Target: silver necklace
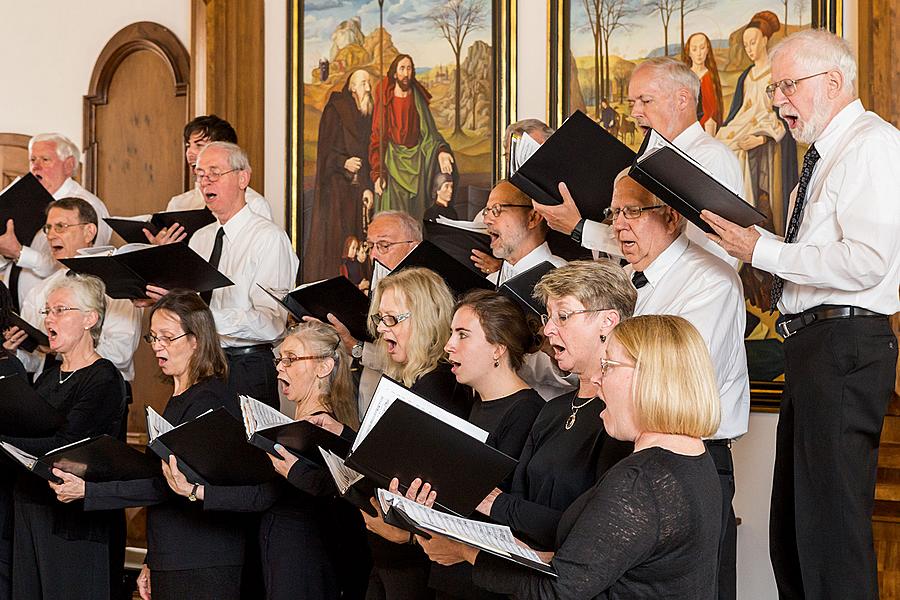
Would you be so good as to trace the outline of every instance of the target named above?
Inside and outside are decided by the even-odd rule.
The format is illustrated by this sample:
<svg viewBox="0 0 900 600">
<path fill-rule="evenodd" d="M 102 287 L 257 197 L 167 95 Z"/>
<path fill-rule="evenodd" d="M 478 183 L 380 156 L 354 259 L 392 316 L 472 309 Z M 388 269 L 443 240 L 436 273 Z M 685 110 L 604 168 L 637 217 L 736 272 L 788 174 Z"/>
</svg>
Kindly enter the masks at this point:
<svg viewBox="0 0 900 600">
<path fill-rule="evenodd" d="M 580 408 L 582 408 L 592 402 L 596 397 L 596 395 L 588 400 L 579 405 L 575 406 L 574 399 L 571 405 L 572 410 L 572 414 L 567 418 L 565 425 L 565 430 L 570 430 L 574 425 L 576 421 L 577 417 L 577 413 Z"/>
<path fill-rule="evenodd" d="M 59 375 L 59 384 L 61 385 L 68 381 L 77 371 L 77 370 L 74 371 L 64 378 L 62 376 L 62 371 L 60 368 Z"/>
</svg>

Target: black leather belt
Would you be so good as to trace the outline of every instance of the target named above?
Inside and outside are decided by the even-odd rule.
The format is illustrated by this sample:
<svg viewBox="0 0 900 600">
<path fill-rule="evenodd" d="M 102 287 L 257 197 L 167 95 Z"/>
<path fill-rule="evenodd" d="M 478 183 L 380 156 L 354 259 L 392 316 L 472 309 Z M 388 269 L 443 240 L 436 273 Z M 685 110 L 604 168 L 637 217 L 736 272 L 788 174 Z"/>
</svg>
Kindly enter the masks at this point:
<svg viewBox="0 0 900 600">
<path fill-rule="evenodd" d="M 703 442 L 708 446 L 724 446 L 730 448 L 732 445 L 732 439 L 707 439 Z"/>
<path fill-rule="evenodd" d="M 227 356 L 240 356 L 258 353 L 272 353 L 273 346 L 270 344 L 260 344 L 256 345 L 239 347 L 224 347 L 223 350 Z"/>
<path fill-rule="evenodd" d="M 885 317 L 882 314 L 854 306 L 830 306 L 822 305 L 794 315 L 783 315 L 776 324 L 776 330 L 782 337 L 787 338 L 808 326 L 818 322 L 836 319 L 847 319 L 855 317 Z"/>
</svg>

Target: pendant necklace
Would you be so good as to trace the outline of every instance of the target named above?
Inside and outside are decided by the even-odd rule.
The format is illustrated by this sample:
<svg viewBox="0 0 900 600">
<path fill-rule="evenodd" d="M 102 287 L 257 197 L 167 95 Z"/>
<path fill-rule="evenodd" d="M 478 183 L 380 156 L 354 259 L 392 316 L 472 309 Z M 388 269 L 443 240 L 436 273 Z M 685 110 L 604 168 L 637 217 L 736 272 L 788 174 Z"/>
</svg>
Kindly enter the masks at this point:
<svg viewBox="0 0 900 600">
<path fill-rule="evenodd" d="M 567 418 L 565 425 L 565 430 L 570 430 L 574 425 L 576 421 L 578 409 L 582 408 L 593 401 L 597 397 L 595 396 L 580 404 L 576 406 L 573 399 L 571 406 L 572 410 L 572 414 Z"/>
<path fill-rule="evenodd" d="M 59 375 L 59 385 L 61 385 L 68 381 L 77 371 L 77 370 L 73 371 L 67 375 L 64 379 L 62 376 L 62 371 L 60 368 Z"/>
</svg>

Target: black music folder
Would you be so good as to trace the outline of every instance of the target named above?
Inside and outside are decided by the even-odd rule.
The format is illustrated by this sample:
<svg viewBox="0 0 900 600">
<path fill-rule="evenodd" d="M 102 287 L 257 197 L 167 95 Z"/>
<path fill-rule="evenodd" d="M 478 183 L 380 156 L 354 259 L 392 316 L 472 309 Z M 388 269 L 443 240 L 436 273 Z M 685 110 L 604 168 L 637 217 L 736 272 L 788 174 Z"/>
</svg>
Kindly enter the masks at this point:
<svg viewBox="0 0 900 600">
<path fill-rule="evenodd" d="M 319 447 L 330 451 L 341 457 L 345 457 L 350 449 L 350 442 L 306 420 L 295 421 L 271 407 L 247 396 L 240 396 L 240 402 L 248 442 L 276 457 L 281 458 L 274 446 L 279 444 L 296 456 L 324 466 L 323 457 Z"/>
<path fill-rule="evenodd" d="M 25 379 L 17 375 L 12 375 L 0 378 L 0 435 L 7 435 L 19 437 L 33 437 L 47 435 L 55 431 L 62 424 L 64 417 L 58 410 L 38 395 Z"/>
<path fill-rule="evenodd" d="M 544 261 L 509 279 L 499 286 L 498 291 L 518 302 L 527 315 L 532 312 L 539 316 L 546 313 L 546 305 L 534 296 L 534 288 L 543 276 L 557 267 L 548 261 Z"/>
<path fill-rule="evenodd" d="M 49 341 L 46 334 L 26 321 L 21 316 L 11 309 L 7 309 L 7 318 L 10 325 L 17 327 L 26 333 L 28 337 L 18 346 L 27 352 L 34 352 L 38 346 L 49 346 Z"/>
<path fill-rule="evenodd" d="M 473 248 L 492 256 L 492 251 L 490 247 L 491 238 L 487 233 L 467 228 L 458 227 L 450 223 L 438 221 L 424 221 L 423 226 L 424 239 L 430 242 L 483 278 L 483 274 L 470 259 Z"/>
<path fill-rule="evenodd" d="M 209 224 L 215 222 L 215 217 L 207 207 L 202 209 L 154 213 L 148 220 L 137 218 L 128 218 L 116 217 L 104 218 L 107 224 L 128 243 L 144 243 L 148 241 L 143 231 L 145 229 L 155 236 L 161 229 L 170 227 L 176 223 L 183 227 L 187 235 L 186 240 L 190 239 L 196 231 Z"/>
<path fill-rule="evenodd" d="M 176 455 L 179 468 L 192 483 L 228 486 L 235 485 L 256 485 L 271 480 L 275 474 L 272 464 L 264 451 L 248 443 L 242 423 L 223 408 L 210 411 L 190 421 L 165 431 L 159 430 L 154 418 L 163 419 L 148 407 L 148 432 L 159 433 L 152 436 L 147 447 L 167 462 L 170 455 Z"/>
<path fill-rule="evenodd" d="M 154 455 L 148 455 L 129 446 L 124 442 L 107 435 L 102 435 L 76 442 L 51 451 L 41 457 L 35 457 L 5 442 L 0 442 L 0 447 L 29 470 L 48 481 L 61 482 L 61 480 L 52 474 L 52 469 L 56 468 L 79 477 L 89 482 L 123 481 L 152 478 L 162 475 L 160 460 Z"/>
<path fill-rule="evenodd" d="M 392 478 L 397 477 L 403 490 L 417 477 L 432 484 L 438 495 L 437 503 L 442 509 L 462 515 L 470 515 L 488 493 L 501 483 L 514 468 L 517 461 L 485 443 L 488 433 L 440 408 L 383 375 L 378 386 L 352 449 L 345 462 L 346 466 L 386 488 Z"/>
<path fill-rule="evenodd" d="M 311 316 L 327 324 L 327 314 L 332 313 L 347 327 L 355 339 L 369 341 L 373 339 L 367 328 L 369 297 L 348 279 L 342 275 L 334 278 L 303 284 L 285 294 L 259 286 L 299 320 L 306 316 Z"/>
<path fill-rule="evenodd" d="M 154 246 L 108 256 L 84 256 L 60 260 L 60 262 L 75 272 L 97 276 L 105 283 L 107 296 L 119 299 L 146 299 L 145 289 L 149 283 L 166 289 L 183 288 L 203 292 L 232 285 L 231 280 L 211 266 L 209 262 L 183 243 Z"/>
<path fill-rule="evenodd" d="M 377 486 L 373 481 L 345 465 L 344 458 L 333 452 L 320 447 L 319 451 L 334 481 L 340 495 L 346 501 L 374 517 L 378 516 L 377 512 L 369 500 L 376 495 Z"/>
<path fill-rule="evenodd" d="M 614 180 L 618 173 L 630 166 L 635 156 L 634 152 L 581 111 L 576 111 L 562 125 L 508 180 L 539 204 L 557 205 L 563 202 L 557 186 L 561 182 L 565 182 L 583 218 L 600 222 L 604 220 L 603 210 L 610 206 Z"/>
<path fill-rule="evenodd" d="M 13 219 L 17 239 L 24 245 L 29 245 L 46 222 L 45 209 L 54 199 L 35 176 L 29 172 L 0 192 L 0 234 L 5 233 L 7 221 Z"/>
<path fill-rule="evenodd" d="M 632 167 L 628 175 L 706 233 L 713 233 L 712 229 L 700 216 L 701 210 L 708 210 L 743 227 L 758 224 L 765 220 L 766 216 L 738 196 L 709 174 L 706 170 L 652 128 L 647 134 Z"/>
<path fill-rule="evenodd" d="M 454 296 L 459 296 L 472 289 L 493 289 L 494 285 L 482 275 L 477 273 L 429 241 L 422 241 L 404 258 L 394 270 L 395 272 L 407 267 L 422 267 L 427 268 L 435 272 L 444 279 Z"/>
</svg>

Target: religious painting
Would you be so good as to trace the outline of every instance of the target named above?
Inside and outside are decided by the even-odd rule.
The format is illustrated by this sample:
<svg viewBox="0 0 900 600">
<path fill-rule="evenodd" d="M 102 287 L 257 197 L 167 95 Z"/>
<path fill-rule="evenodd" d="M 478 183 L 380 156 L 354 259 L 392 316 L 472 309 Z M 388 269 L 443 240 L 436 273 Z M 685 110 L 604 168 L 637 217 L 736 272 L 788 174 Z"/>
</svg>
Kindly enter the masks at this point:
<svg viewBox="0 0 900 600">
<path fill-rule="evenodd" d="M 573 111 L 582 110 L 632 149 L 638 150 L 643 136 L 631 117 L 627 97 L 631 74 L 642 61 L 659 56 L 669 56 L 688 64 L 701 81 L 696 116 L 705 130 L 732 150 L 743 168 L 744 178 L 743 198 L 768 216 L 764 228 L 784 236 L 790 192 L 799 179 L 798 159 L 806 149 L 797 145 L 764 91 L 771 80 L 768 51 L 789 33 L 824 24 L 840 34 L 841 2 L 798 0 L 732 0 L 725 2 L 698 0 L 551 0 L 551 35 L 549 39 L 551 112 L 550 122 L 557 126 Z M 774 330 L 778 313 L 769 309 L 771 277 L 745 264 L 740 273 L 744 287 L 747 310 L 746 345 L 754 399 L 778 403 L 783 376 L 782 340 Z"/>
<path fill-rule="evenodd" d="M 344 275 L 365 290 L 370 271 L 365 242 L 368 223 L 376 212 L 401 209 L 420 220 L 441 215 L 456 219 L 472 219 L 496 177 L 502 130 L 513 117 L 509 98 L 515 98 L 515 73 L 509 58 L 514 55 L 515 0 L 295 0 L 289 3 L 289 107 L 288 230 L 300 258 L 303 282 Z"/>
</svg>

